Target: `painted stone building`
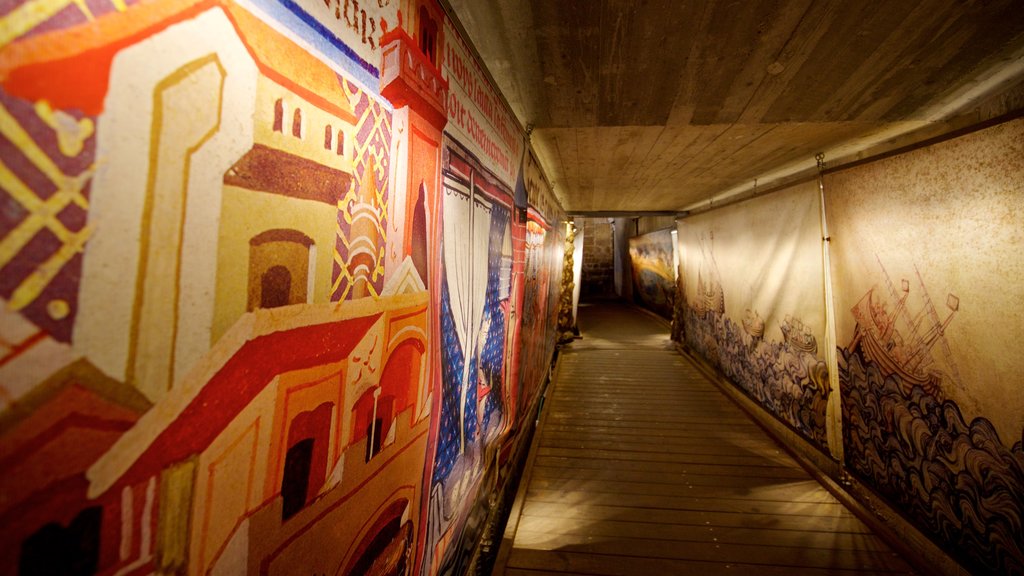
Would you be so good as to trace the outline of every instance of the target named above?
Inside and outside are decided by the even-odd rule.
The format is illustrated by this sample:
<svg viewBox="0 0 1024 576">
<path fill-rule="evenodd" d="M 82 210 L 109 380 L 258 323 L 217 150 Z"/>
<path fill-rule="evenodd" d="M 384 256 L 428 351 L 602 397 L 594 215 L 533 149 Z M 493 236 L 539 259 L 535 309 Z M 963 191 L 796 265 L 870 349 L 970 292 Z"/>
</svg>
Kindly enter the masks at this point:
<svg viewBox="0 0 1024 576">
<path fill-rule="evenodd" d="M 7 33 L 0 43 L 3 166 L 0 256 L 2 280 L 0 455 L 4 470 L 0 503 L 0 569 L 6 573 L 202 574 L 353 573 L 397 574 L 436 573 L 442 563 L 465 562 L 454 544 L 478 536 L 463 523 L 429 527 L 430 493 L 442 411 L 442 230 L 459 228 L 457 216 L 446 217 L 441 185 L 449 85 L 443 65 L 450 25 L 434 1 L 395 1 L 374 5 L 163 0 L 46 11 L 30 0 L 2 17 Z M 508 310 L 522 283 L 512 284 L 512 253 L 524 227 L 502 220 L 495 262 L 503 280 L 500 339 L 481 339 L 487 377 L 461 379 L 454 393 L 486 411 L 491 398 L 516 387 L 520 358 L 504 340 L 520 326 Z M 518 440 L 509 434 L 516 410 L 492 413 L 490 450 L 506 453 Z M 489 485 L 467 485 L 447 508 L 459 518 L 488 498 Z M 557 219 L 559 209 L 546 198 L 539 220 Z M 486 462 L 474 461 L 474 476 L 501 474 Z M 558 273 L 556 262 L 545 259 L 538 274 Z M 488 229 L 477 241 L 482 254 L 490 251 Z M 489 286 L 477 283 L 465 287 L 482 298 Z M 516 206 L 506 193 L 503 210 L 510 215 Z M 429 539 L 430 531 L 447 533 L 442 542 Z M 508 177 L 491 185 L 511 189 Z"/>
</svg>

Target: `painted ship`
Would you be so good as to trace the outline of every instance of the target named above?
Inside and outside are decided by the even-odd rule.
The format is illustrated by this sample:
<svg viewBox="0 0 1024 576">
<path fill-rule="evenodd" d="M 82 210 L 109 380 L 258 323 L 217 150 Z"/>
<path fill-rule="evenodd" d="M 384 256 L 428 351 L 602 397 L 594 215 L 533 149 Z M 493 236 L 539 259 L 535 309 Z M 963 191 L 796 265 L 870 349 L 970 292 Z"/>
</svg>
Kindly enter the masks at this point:
<svg viewBox="0 0 1024 576">
<path fill-rule="evenodd" d="M 931 349 L 940 342 L 949 356 L 949 350 L 944 338 L 944 333 L 959 308 L 959 298 L 951 293 L 947 295 L 946 305 L 950 312 L 945 319 L 941 318 L 927 292 L 919 272 L 915 270 L 924 306 L 914 315 L 906 305 L 911 292 L 909 280 L 903 279 L 898 290 L 883 266 L 890 299 L 896 303 L 891 314 L 887 309 L 887 299 L 877 294 L 875 286 L 869 290 L 851 310 L 857 323 L 851 349 L 859 347 L 866 357 L 877 364 L 884 374 L 897 374 L 903 383 L 904 390 L 909 392 L 915 384 L 937 398 L 942 399 L 941 385 L 944 375 L 934 364 Z M 896 327 L 899 320 L 903 331 Z"/>
<path fill-rule="evenodd" d="M 763 336 L 765 328 L 765 322 L 756 311 L 750 309 L 746 309 L 742 321 L 743 330 L 755 340 L 760 340 Z"/>
<path fill-rule="evenodd" d="M 787 315 L 780 327 L 785 341 L 791 348 L 801 352 L 813 355 L 817 355 L 817 343 L 816 338 L 808 327 L 807 327 L 798 319 Z"/>
<path fill-rule="evenodd" d="M 721 314 L 725 313 L 724 296 L 720 279 L 711 244 L 713 240 L 713 234 L 706 245 L 702 237 L 700 242 L 702 262 L 698 270 L 697 291 L 694 307 L 698 313 L 711 312 Z M 706 275 L 708 279 L 704 280 Z"/>
<path fill-rule="evenodd" d="M 697 296 L 695 304 L 695 308 L 699 313 L 708 312 L 723 314 L 725 310 L 724 303 L 724 295 L 720 284 L 714 281 L 705 282 L 700 272 L 698 272 L 697 291 Z"/>
</svg>

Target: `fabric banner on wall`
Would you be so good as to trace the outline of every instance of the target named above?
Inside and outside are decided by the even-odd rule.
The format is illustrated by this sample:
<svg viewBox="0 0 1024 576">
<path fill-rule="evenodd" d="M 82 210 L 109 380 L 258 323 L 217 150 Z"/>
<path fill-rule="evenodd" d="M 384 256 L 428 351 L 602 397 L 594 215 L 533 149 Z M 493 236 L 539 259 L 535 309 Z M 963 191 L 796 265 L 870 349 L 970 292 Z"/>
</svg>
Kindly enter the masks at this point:
<svg viewBox="0 0 1024 576">
<path fill-rule="evenodd" d="M 1021 442 L 1024 425 L 1024 358 L 1019 349 L 1024 336 L 1024 255 L 1021 251 L 1024 204 L 1024 120 L 1018 120 L 948 142 L 832 175 L 826 179 L 826 204 L 831 232 L 846 465 L 899 506 L 946 548 L 979 573 L 1019 573 L 1024 571 L 1024 540 L 1020 521 L 1024 514 L 1024 454 Z"/>
<path fill-rule="evenodd" d="M 551 298 L 538 298 L 538 319 L 520 347 L 528 228 L 515 209 L 511 188 L 526 138 L 476 60 L 435 0 L 419 1 L 399 19 L 400 2 L 277 0 L 52 5 L 13 0 L 0 16 L 0 371 L 0 574 L 442 574 L 465 573 L 484 528 L 483 519 L 511 476 L 516 446 L 526 445 L 528 407 L 519 406 L 520 365 L 548 367 L 554 343 Z M 533 198 L 543 255 L 531 269 L 544 295 L 562 269 L 547 249 L 562 242 L 549 228 L 564 217 L 547 188 Z M 466 140 L 461 147 L 443 137 L 446 110 L 451 131 Z M 537 165 L 525 180 L 546 183 Z M 442 61 L 451 92 L 435 66 Z"/>
<path fill-rule="evenodd" d="M 547 375 L 554 350 L 564 254 L 564 222 L 566 217 L 553 193 L 553 189 L 543 173 L 535 156 L 531 153 L 525 156 L 523 171 L 529 206 L 527 213 L 524 261 L 524 293 L 521 311 L 522 333 L 519 372 L 519 406 L 526 411 L 536 402 Z M 532 416 L 528 414 L 521 414 L 524 419 Z"/>
<path fill-rule="evenodd" d="M 505 185 L 514 186 L 520 167 L 520 160 L 523 156 L 524 141 L 516 120 L 473 56 L 473 51 L 447 18 L 444 25 L 447 42 L 443 62 L 443 74 L 449 84 L 448 103 L 448 123 L 445 130 L 459 140 L 482 164 L 490 172 Z"/>
<path fill-rule="evenodd" d="M 442 281 L 440 312 L 442 350 L 440 356 L 442 383 L 437 409 L 439 422 L 430 490 L 427 550 L 424 572 L 446 571 L 466 561 L 459 555 L 467 546 L 460 540 L 467 518 L 483 491 L 483 477 L 508 428 L 512 389 L 506 343 L 511 337 L 515 319 L 510 317 L 517 288 L 513 286 L 513 251 L 523 242 L 514 236 L 511 216 L 513 207 L 512 194 L 459 143 L 448 139 L 445 152 L 442 238 Z"/>
<path fill-rule="evenodd" d="M 640 304 L 666 318 L 671 319 L 675 296 L 675 268 L 672 230 L 660 230 L 629 239 L 629 250 L 634 290 L 634 297 Z"/>
<path fill-rule="evenodd" d="M 515 222 L 513 192 L 460 141 L 448 136 L 444 139 L 441 285 L 439 307 L 441 348 L 439 358 L 440 388 L 434 411 L 438 422 L 434 439 L 436 449 L 429 481 L 428 514 L 421 571 L 425 574 L 456 573 L 465 569 L 480 538 L 481 518 L 488 512 L 492 486 L 506 481 L 511 464 L 507 462 L 508 453 L 520 438 L 511 432 L 521 430 L 553 354 L 559 283 L 561 237 L 546 224 L 546 216 L 530 208 L 527 223 Z"/>
<path fill-rule="evenodd" d="M 685 343 L 709 360 L 765 408 L 821 448 L 827 449 L 826 405 L 829 392 L 828 374 L 823 349 L 825 325 L 820 238 L 820 206 L 817 186 L 808 184 L 770 196 L 688 218 L 678 223 L 678 238 L 682 277 L 682 318 Z"/>
<path fill-rule="evenodd" d="M 525 407 L 531 406 L 535 401 L 546 376 L 554 346 L 554 334 L 557 327 L 558 295 L 562 254 L 561 250 L 562 236 L 558 232 L 560 227 L 552 228 L 531 208 L 528 219 L 525 252 L 525 288 L 522 315 L 523 334 L 520 373 L 520 393 L 518 405 Z"/>
</svg>

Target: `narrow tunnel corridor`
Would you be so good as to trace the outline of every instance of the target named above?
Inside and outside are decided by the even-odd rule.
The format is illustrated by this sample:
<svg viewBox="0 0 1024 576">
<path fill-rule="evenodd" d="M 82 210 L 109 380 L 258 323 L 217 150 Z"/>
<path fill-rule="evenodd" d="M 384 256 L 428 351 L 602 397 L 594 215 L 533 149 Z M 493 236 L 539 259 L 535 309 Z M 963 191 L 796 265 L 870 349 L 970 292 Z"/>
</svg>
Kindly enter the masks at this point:
<svg viewBox="0 0 1024 576">
<path fill-rule="evenodd" d="M 580 339 L 562 348 L 519 492 L 493 574 L 513 576 L 568 574 L 632 575 L 663 574 L 913 574 L 910 566 L 824 488 L 741 409 L 722 393 L 690 358 L 680 354 L 669 339 L 667 323 L 642 310 L 619 302 L 607 300 L 579 306 Z"/>
<path fill-rule="evenodd" d="M 7 0 L 0 10 L 0 574 L 128 576 L 483 576 L 501 519 L 515 505 L 499 568 L 509 574 L 817 573 L 900 572 L 1024 575 L 1024 174 L 1024 14 L 1019 0 L 887 2 L 596 0 Z"/>
</svg>

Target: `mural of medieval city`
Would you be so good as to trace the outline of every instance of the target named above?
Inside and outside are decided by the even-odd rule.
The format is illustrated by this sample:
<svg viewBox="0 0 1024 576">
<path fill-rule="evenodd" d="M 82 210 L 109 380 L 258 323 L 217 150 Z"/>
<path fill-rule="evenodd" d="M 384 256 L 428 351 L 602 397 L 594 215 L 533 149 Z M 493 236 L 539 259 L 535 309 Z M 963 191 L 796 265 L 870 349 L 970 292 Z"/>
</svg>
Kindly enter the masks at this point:
<svg viewBox="0 0 1024 576">
<path fill-rule="evenodd" d="M 464 569 L 490 499 L 507 481 L 553 355 L 563 216 L 524 134 L 435 0 L 201 0 L 109 1 L 17 0 L 0 15 L 0 476 L 0 572 L 7 574 L 441 574 Z"/>
</svg>

